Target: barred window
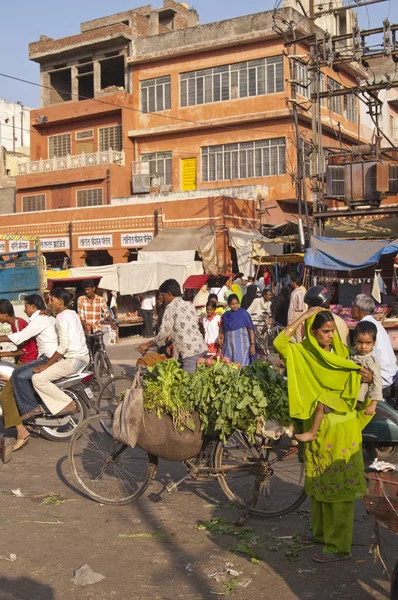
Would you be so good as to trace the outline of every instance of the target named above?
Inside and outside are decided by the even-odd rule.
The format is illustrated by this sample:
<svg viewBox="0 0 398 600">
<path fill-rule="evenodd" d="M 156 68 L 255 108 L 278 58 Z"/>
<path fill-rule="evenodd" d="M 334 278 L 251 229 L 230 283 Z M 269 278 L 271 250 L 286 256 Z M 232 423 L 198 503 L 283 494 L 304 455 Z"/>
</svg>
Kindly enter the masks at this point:
<svg viewBox="0 0 398 600">
<path fill-rule="evenodd" d="M 103 204 L 103 188 L 94 188 L 92 189 L 77 190 L 76 196 L 77 202 L 77 207 L 86 207 L 99 206 Z"/>
<path fill-rule="evenodd" d="M 99 151 L 102 152 L 107 151 L 111 148 L 116 151 L 122 151 L 122 125 L 118 125 L 110 126 L 109 127 L 99 128 Z"/>
<path fill-rule="evenodd" d="M 329 98 L 329 109 L 334 112 L 343 115 L 343 107 L 342 96 L 333 96 Z M 341 89 L 341 84 L 330 78 L 328 78 L 328 91 L 336 91 Z"/>
<path fill-rule="evenodd" d="M 184 73 L 180 75 L 180 105 L 183 107 L 255 96 L 280 92 L 284 90 L 283 67 L 283 56 L 267 58 Z"/>
<path fill-rule="evenodd" d="M 296 92 L 307 98 L 311 98 L 311 90 L 309 73 L 307 64 L 297 60 L 295 61 L 294 70 L 295 75 L 294 78 L 297 82 Z"/>
<path fill-rule="evenodd" d="M 303 176 L 307 178 L 312 176 L 311 175 L 311 164 L 312 144 L 306 140 L 302 140 L 302 151 L 303 161 L 304 171 Z"/>
<path fill-rule="evenodd" d="M 286 158 L 285 137 L 265 140 L 212 146 L 202 148 L 202 182 L 236 179 L 242 179 L 285 174 L 286 170 Z"/>
<path fill-rule="evenodd" d="M 22 196 L 22 212 L 28 212 L 45 211 L 45 206 L 46 194 L 38 194 L 35 195 Z"/>
<path fill-rule="evenodd" d="M 141 162 L 149 162 L 149 173 L 151 177 L 155 177 L 159 179 L 159 185 L 172 185 L 172 152 L 160 152 L 154 153 L 141 155 Z"/>
<path fill-rule="evenodd" d="M 144 113 L 161 111 L 171 109 L 171 89 L 170 76 L 142 81 L 141 84 L 141 109 Z"/>
<path fill-rule="evenodd" d="M 59 158 L 61 157 L 65 157 L 71 154 L 71 134 L 69 133 L 62 134 L 49 136 L 48 141 L 49 146 L 48 149 L 48 155 L 50 159 L 55 157 Z"/>
<path fill-rule="evenodd" d="M 390 164 L 389 167 L 389 193 L 392 194 L 398 194 L 398 165 L 394 165 Z"/>
<path fill-rule="evenodd" d="M 357 99 L 354 94 L 344 95 L 344 116 L 349 120 L 357 124 L 358 119 L 357 108 Z"/>
</svg>

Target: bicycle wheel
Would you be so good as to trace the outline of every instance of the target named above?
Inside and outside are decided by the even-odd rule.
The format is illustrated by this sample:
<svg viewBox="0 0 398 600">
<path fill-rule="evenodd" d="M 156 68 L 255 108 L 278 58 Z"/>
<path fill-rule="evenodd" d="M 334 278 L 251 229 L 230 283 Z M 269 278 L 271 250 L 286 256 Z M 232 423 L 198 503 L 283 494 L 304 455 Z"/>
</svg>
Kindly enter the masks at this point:
<svg viewBox="0 0 398 600">
<path fill-rule="evenodd" d="M 116 407 L 124 397 L 125 393 L 131 386 L 134 380 L 134 378 L 127 375 L 122 375 L 109 379 L 100 390 L 98 397 L 97 404 L 98 409 L 102 411 L 114 411 Z"/>
<path fill-rule="evenodd" d="M 157 458 L 151 456 L 139 447 L 132 448 L 116 441 L 112 435 L 113 416 L 102 414 L 89 418 L 80 425 L 72 437 L 69 448 L 69 463 L 74 479 L 87 495 L 98 502 L 106 504 L 121 505 L 134 501 L 142 495 L 156 474 L 157 464 Z"/>
<path fill-rule="evenodd" d="M 225 445 L 219 440 L 214 453 L 213 462 L 215 468 L 221 471 L 218 477 L 219 482 L 225 494 L 234 504 L 243 509 L 247 507 L 252 503 L 257 483 L 259 493 L 255 503 L 250 509 L 251 514 L 262 517 L 275 517 L 284 515 L 298 508 L 306 498 L 304 487 L 305 470 L 303 464 L 299 462 L 299 455 L 297 447 L 291 446 L 290 441 L 283 438 L 273 446 L 260 449 L 249 443 L 246 437 L 243 433 L 236 431 L 228 439 Z"/>
<path fill-rule="evenodd" d="M 94 359 L 93 363 L 95 376 L 99 385 L 100 390 L 104 385 L 109 379 L 114 377 L 113 367 L 105 351 L 100 350 L 94 355 Z"/>
</svg>

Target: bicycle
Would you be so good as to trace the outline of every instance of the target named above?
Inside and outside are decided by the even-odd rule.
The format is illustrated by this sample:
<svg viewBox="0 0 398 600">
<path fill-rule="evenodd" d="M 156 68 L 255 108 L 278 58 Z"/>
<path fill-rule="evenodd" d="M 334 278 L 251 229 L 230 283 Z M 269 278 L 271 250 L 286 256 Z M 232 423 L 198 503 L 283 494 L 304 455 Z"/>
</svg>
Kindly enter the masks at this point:
<svg viewBox="0 0 398 600">
<path fill-rule="evenodd" d="M 219 438 L 203 436 L 200 450 L 195 456 L 180 460 L 187 470 L 187 474 L 179 481 L 164 487 L 170 493 L 189 477 L 195 480 L 217 480 L 228 499 L 244 511 L 240 521 L 251 515 L 270 518 L 284 515 L 297 509 L 305 501 L 304 480 L 305 468 L 299 457 L 298 449 L 285 435 L 276 442 L 256 435 L 255 443 L 250 442 L 243 431 L 234 431 L 224 444 Z M 159 457 L 151 453 L 149 448 L 145 449 L 139 435 L 137 446 L 133 448 L 116 441 L 112 434 L 114 407 L 84 421 L 74 433 L 69 449 L 69 462 L 74 479 L 87 496 L 103 504 L 123 505 L 139 499 L 156 476 Z M 114 381 L 109 381 L 100 393 L 108 396 L 107 386 L 114 386 Z M 149 415 L 158 418 L 154 413 L 146 413 L 144 421 L 149 422 Z M 123 398 L 124 393 L 120 392 L 114 403 Z"/>
<path fill-rule="evenodd" d="M 96 382 L 99 390 L 100 390 L 109 379 L 114 377 L 113 367 L 107 354 L 103 339 L 104 335 L 102 331 L 86 334 L 88 350 L 89 348 L 90 361 L 88 369 L 94 372 Z"/>
<path fill-rule="evenodd" d="M 284 327 L 277 323 L 272 321 L 271 317 L 266 317 L 261 320 L 253 320 L 253 323 L 256 329 L 257 337 L 257 343 L 259 351 L 263 353 L 267 358 L 274 349 L 272 344 L 281 331 L 283 331 Z"/>
</svg>

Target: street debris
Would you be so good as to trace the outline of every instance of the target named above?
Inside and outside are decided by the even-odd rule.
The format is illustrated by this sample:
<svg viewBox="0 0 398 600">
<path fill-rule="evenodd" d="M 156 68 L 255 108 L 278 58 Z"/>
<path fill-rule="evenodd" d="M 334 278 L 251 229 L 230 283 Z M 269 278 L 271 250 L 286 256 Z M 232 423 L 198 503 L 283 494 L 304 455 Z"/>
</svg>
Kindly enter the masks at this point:
<svg viewBox="0 0 398 600">
<path fill-rule="evenodd" d="M 149 539 L 147 538 L 161 538 L 165 537 L 166 534 L 163 532 L 156 532 L 152 533 L 145 533 L 125 534 L 120 534 L 119 533 L 118 538 L 124 539 L 135 538 Z"/>
<path fill-rule="evenodd" d="M 298 574 L 315 574 L 316 572 L 316 570 L 314 569 L 299 569 L 297 570 Z"/>
<path fill-rule="evenodd" d="M 23 496 L 24 498 L 24 494 L 22 493 L 20 488 L 18 488 L 14 490 L 11 490 L 13 496 L 22 498 Z"/>
<path fill-rule="evenodd" d="M 76 585 L 82 586 L 91 585 L 97 583 L 106 578 L 102 575 L 95 572 L 86 564 L 74 571 L 74 576 L 70 581 Z"/>
<path fill-rule="evenodd" d="M 3 560 L 10 561 L 8 562 L 13 562 L 18 559 L 16 554 L 9 554 L 9 556 L 8 557 L 2 556 L 0 554 L 0 559 Z"/>
<path fill-rule="evenodd" d="M 228 576 L 235 578 L 238 578 L 242 573 L 236 570 L 233 564 L 228 562 L 223 566 L 213 566 L 206 569 L 204 571 L 208 578 L 213 578 L 217 583 L 221 583 L 225 582 L 228 578 Z"/>
</svg>

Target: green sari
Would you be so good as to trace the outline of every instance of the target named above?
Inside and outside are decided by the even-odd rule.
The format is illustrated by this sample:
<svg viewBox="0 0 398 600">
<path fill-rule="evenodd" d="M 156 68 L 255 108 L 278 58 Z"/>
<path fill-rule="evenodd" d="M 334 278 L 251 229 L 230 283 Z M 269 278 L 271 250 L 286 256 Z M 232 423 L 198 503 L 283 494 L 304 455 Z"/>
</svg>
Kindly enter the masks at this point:
<svg viewBox="0 0 398 600">
<path fill-rule="evenodd" d="M 306 478 L 305 489 L 312 500 L 313 508 L 313 531 L 316 541 L 325 542 L 324 553 L 350 554 L 353 522 L 353 508 L 355 499 L 362 497 L 366 491 L 362 450 L 362 430 L 372 417 L 364 414 L 367 403 L 362 403 L 358 410 L 356 407 L 360 384 L 359 366 L 348 359 L 349 351 L 342 343 L 336 332 L 332 341 L 333 352 L 327 352 L 320 347 L 310 331 L 315 315 L 306 322 L 306 339 L 298 345 L 287 337 L 284 331 L 275 339 L 274 346 L 286 361 L 288 379 L 289 409 L 291 416 L 303 420 L 305 432 L 310 429 L 317 404 L 320 402 L 330 409 L 325 414 L 317 434 L 316 440 L 305 443 Z M 340 531 L 343 518 L 344 532 Z M 344 523 L 344 513 L 348 519 Z"/>
</svg>

